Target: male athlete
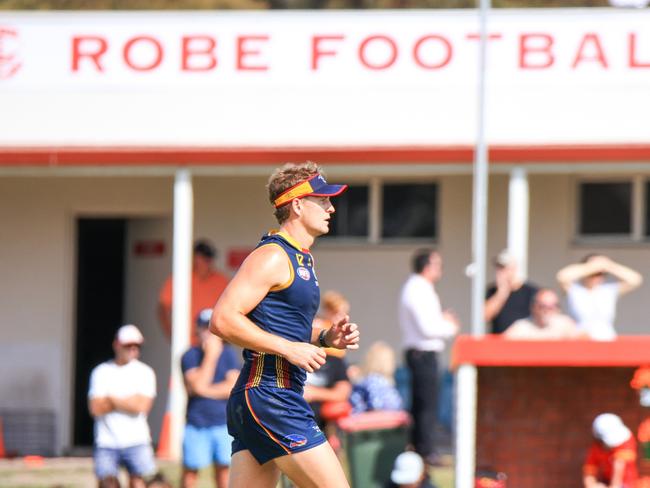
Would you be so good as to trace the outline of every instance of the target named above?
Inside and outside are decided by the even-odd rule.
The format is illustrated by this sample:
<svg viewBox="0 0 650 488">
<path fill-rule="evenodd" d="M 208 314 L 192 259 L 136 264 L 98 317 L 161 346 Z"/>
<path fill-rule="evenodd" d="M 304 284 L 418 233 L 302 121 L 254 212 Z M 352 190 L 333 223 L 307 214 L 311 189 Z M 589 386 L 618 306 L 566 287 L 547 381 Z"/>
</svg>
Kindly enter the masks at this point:
<svg viewBox="0 0 650 488">
<path fill-rule="evenodd" d="M 313 413 L 302 395 L 306 373 L 319 369 L 326 362 L 323 347 L 358 349 L 359 333 L 356 324 L 349 323 L 347 315 L 327 329 L 312 328 L 313 319 L 319 305 L 319 287 L 312 256 L 309 251 L 316 237 L 328 233 L 331 214 L 335 211 L 330 199 L 346 190 L 348 185 L 329 185 L 316 164 L 309 162 L 300 165 L 288 164 L 276 170 L 269 179 L 268 190 L 281 230 L 264 236 L 254 251 L 249 255 L 216 304 L 211 323 L 211 331 L 227 341 L 243 347 L 245 364 L 230 397 L 228 405 L 228 429 L 233 438 L 230 487 L 275 487 L 281 470 L 300 488 L 340 488 L 349 486 L 337 457 L 314 420 Z"/>
</svg>

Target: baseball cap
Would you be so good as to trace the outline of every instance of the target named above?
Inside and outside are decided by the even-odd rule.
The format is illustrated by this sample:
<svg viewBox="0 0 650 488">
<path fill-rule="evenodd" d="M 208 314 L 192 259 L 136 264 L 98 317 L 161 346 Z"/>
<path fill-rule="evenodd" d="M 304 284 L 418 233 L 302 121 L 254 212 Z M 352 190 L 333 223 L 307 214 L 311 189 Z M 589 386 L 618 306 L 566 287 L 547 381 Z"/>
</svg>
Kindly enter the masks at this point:
<svg viewBox="0 0 650 488">
<path fill-rule="evenodd" d="M 505 267 L 516 263 L 516 257 L 506 249 L 504 249 L 498 254 L 493 258 L 493 264 L 496 266 L 501 266 Z"/>
<path fill-rule="evenodd" d="M 323 175 L 317 174 L 307 179 L 294 185 L 283 192 L 274 200 L 274 207 L 279 208 L 289 203 L 293 200 L 309 196 L 326 196 L 331 197 L 339 195 L 348 189 L 348 185 L 336 185 L 328 184 Z"/>
<path fill-rule="evenodd" d="M 396 458 L 393 469 L 391 473 L 391 482 L 398 484 L 408 484 L 417 482 L 421 478 L 424 468 L 424 460 L 415 452 L 408 451 L 402 453 Z"/>
<path fill-rule="evenodd" d="M 205 240 L 197 240 L 194 245 L 193 250 L 195 254 L 199 254 L 206 257 L 211 258 L 215 258 L 216 254 L 216 250 L 214 246 L 209 241 Z"/>
<path fill-rule="evenodd" d="M 200 327 L 207 327 L 209 326 L 212 315 L 213 310 L 210 308 L 206 308 L 202 310 L 201 310 L 197 316 L 196 321 L 196 325 Z"/>
<path fill-rule="evenodd" d="M 608 447 L 612 448 L 621 445 L 631 437 L 631 432 L 624 424 L 620 417 L 611 413 L 604 413 L 597 416 L 594 421 L 592 427 L 594 436 L 599 439 Z"/>
<path fill-rule="evenodd" d="M 116 340 L 121 344 L 141 344 L 144 342 L 144 338 L 141 332 L 136 326 L 131 324 L 127 324 L 119 328 L 116 334 Z"/>
</svg>

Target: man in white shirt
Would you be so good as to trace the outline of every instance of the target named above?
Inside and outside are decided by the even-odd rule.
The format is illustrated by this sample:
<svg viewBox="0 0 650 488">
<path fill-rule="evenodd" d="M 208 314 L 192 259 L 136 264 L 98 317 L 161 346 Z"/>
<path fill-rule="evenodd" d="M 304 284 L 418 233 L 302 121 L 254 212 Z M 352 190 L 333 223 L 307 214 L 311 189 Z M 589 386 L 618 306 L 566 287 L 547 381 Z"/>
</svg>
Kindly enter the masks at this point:
<svg viewBox="0 0 650 488">
<path fill-rule="evenodd" d="M 444 351 L 445 340 L 457 334 L 459 329 L 459 322 L 451 312 L 442 310 L 434 285 L 442 276 L 442 256 L 432 248 L 417 251 L 412 260 L 413 273 L 402 287 L 399 305 L 399 321 L 403 334 L 403 341 L 406 354 L 406 363 L 411 373 L 412 383 L 412 393 L 411 412 L 413 419 L 412 443 L 416 451 L 430 464 L 439 464 L 435 450 L 434 428 L 436 421 L 438 378 L 437 353 Z"/>
<path fill-rule="evenodd" d="M 94 462 L 96 475 L 101 486 L 119 486 L 118 479 L 119 466 L 123 466 L 130 475 L 130 488 L 145 488 L 144 477 L 153 475 L 156 471 L 147 416 L 152 407 L 156 392 L 155 374 L 152 368 L 138 360 L 144 337 L 135 325 L 124 325 L 119 329 L 113 342 L 114 359 L 103 363 L 94 368 L 91 374 L 89 392 L 89 410 L 95 421 Z"/>
</svg>

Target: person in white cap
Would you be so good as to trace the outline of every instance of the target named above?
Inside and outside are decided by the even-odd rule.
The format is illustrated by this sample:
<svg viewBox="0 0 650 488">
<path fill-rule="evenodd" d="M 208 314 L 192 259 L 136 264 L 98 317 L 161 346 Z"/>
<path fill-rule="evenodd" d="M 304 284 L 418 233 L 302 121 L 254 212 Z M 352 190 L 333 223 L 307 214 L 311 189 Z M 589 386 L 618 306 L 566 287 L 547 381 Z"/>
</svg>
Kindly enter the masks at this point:
<svg viewBox="0 0 650 488">
<path fill-rule="evenodd" d="M 604 413 L 597 416 L 592 425 L 593 435 L 595 440 L 588 453 L 583 468 L 583 488 L 633 488 L 638 478 L 637 461 L 637 444 L 634 435 L 624 424 L 620 417 L 611 413 Z"/>
<path fill-rule="evenodd" d="M 387 488 L 434 488 L 430 481 L 426 471 L 424 462 L 421 456 L 415 452 L 407 451 L 402 453 L 396 458 Z"/>
<path fill-rule="evenodd" d="M 155 474 L 156 470 L 147 416 L 152 407 L 156 392 L 156 383 L 155 374 L 152 368 L 138 360 L 141 346 L 145 340 L 137 326 L 129 324 L 119 328 L 113 341 L 114 359 L 102 363 L 92 370 L 88 395 L 90 414 L 95 418 L 94 455 L 95 473 L 101 486 L 119 486 L 118 477 L 120 466 L 124 467 L 130 475 L 130 488 L 140 488 L 145 486 L 144 478 Z"/>
</svg>

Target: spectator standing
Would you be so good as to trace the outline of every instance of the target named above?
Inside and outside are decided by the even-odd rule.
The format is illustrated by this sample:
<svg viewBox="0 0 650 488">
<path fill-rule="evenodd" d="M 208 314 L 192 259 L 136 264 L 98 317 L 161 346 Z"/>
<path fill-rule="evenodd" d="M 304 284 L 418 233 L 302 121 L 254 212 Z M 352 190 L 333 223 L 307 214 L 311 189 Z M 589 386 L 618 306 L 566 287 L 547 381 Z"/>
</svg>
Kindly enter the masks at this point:
<svg viewBox="0 0 650 488">
<path fill-rule="evenodd" d="M 637 459 L 637 443 L 631 432 L 624 424 L 620 417 L 611 413 L 604 413 L 597 416 L 592 425 L 594 442 L 588 452 L 583 468 L 583 488 L 633 488 L 638 478 Z"/>
<path fill-rule="evenodd" d="M 587 334 L 577 328 L 575 322 L 568 316 L 561 313 L 559 296 L 551 289 L 541 289 L 535 294 L 530 317 L 517 320 L 504 332 L 504 337 L 509 339 L 530 340 L 554 340 L 588 338 Z"/>
<path fill-rule="evenodd" d="M 217 254 L 215 247 L 208 240 L 199 240 L 194 243 L 193 254 L 193 262 L 191 282 L 191 314 L 188 318 L 188 328 L 190 328 L 190 336 L 193 346 L 197 345 L 197 337 L 194 331 L 194 320 L 203 309 L 213 307 L 228 283 L 228 278 L 217 270 L 214 265 Z M 170 275 L 162 286 L 159 296 L 158 314 L 161 326 L 166 337 L 171 339 L 172 324 L 171 320 L 173 279 Z"/>
<path fill-rule="evenodd" d="M 120 465 L 126 469 L 130 477 L 130 488 L 145 488 L 144 478 L 155 474 L 156 469 L 147 417 L 156 395 L 156 383 L 155 374 L 152 368 L 138 360 L 144 338 L 137 327 L 131 324 L 122 326 L 118 331 L 113 342 L 114 359 L 103 363 L 94 368 L 91 374 L 89 392 L 89 411 L 95 420 L 94 443 L 94 458 L 95 472 L 100 485 L 111 486 L 111 479 L 114 486 L 120 486 L 117 481 Z"/>
<path fill-rule="evenodd" d="M 234 348 L 218 337 L 210 333 L 208 329 L 213 310 L 209 308 L 200 312 L 195 323 L 199 346 L 192 347 L 181 357 L 181 366 L 188 395 L 187 416 L 183 444 L 183 465 L 182 488 L 193 488 L 196 484 L 199 470 L 213 463 L 216 488 L 227 488 L 232 438 L 228 433 L 226 423 L 226 410 L 227 400 L 241 368 L 238 356 Z"/>
<path fill-rule="evenodd" d="M 517 261 L 513 255 L 505 249 L 494 258 L 493 263 L 495 267 L 495 282 L 489 286 L 486 295 L 484 317 L 486 322 L 491 322 L 492 328 L 492 333 L 499 334 L 504 332 L 511 324 L 520 319 L 524 319 L 530 315 L 533 298 L 538 289 L 535 285 L 521 278 Z"/>
<path fill-rule="evenodd" d="M 433 249 L 424 249 L 415 253 L 412 262 L 413 273 L 403 286 L 400 297 L 398 314 L 403 337 L 407 366 L 411 372 L 412 386 L 411 412 L 414 422 L 412 436 L 412 442 L 417 452 L 431 465 L 440 464 L 435 450 L 434 427 L 436 423 L 438 376 L 437 354 L 443 351 L 445 346 L 444 339 L 451 338 L 459 332 L 459 322 L 451 311 L 443 311 L 434 286 L 442 277 L 442 256 Z"/>
<path fill-rule="evenodd" d="M 393 469 L 391 473 L 390 481 L 385 488 L 434 488 L 429 479 L 425 465 L 421 457 L 415 452 L 407 451 L 400 454 L 395 460 Z"/>
<path fill-rule="evenodd" d="M 327 404 L 326 410 L 342 415 L 350 411 L 348 402 L 352 388 L 347 373 L 347 364 L 345 360 L 346 349 L 325 348 L 326 362 L 319 369 L 307 374 L 303 393 L 314 413 L 316 421 L 320 428 L 326 430 L 326 421 L 321 414 L 323 404 Z M 341 318 L 349 314 L 350 306 L 346 298 L 341 294 L 335 291 L 325 291 L 321 300 L 320 312 L 314 321 L 313 328 L 328 329 Z M 329 438 L 332 432 L 326 432 Z M 324 417 L 328 417 L 326 412 Z"/>
<path fill-rule="evenodd" d="M 380 341 L 372 344 L 366 355 L 363 367 L 364 377 L 354 385 L 350 400 L 354 413 L 377 410 L 402 410 L 402 399 L 395 385 L 394 375 L 395 371 L 395 355 L 391 347 Z"/>
<path fill-rule="evenodd" d="M 578 327 L 586 331 L 592 339 L 601 340 L 612 340 L 617 336 L 614 325 L 618 297 L 639 287 L 643 281 L 640 274 L 632 269 L 615 262 L 606 256 L 595 254 L 591 254 L 584 257 L 581 263 L 573 264 L 567 266 L 558 271 L 557 276 L 558 281 L 567 295 L 569 313 L 577 323 Z M 607 281 L 607 275 L 611 275 L 614 281 Z"/>
</svg>

